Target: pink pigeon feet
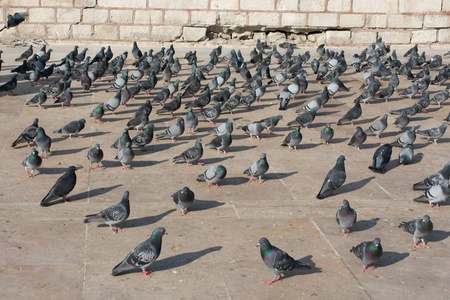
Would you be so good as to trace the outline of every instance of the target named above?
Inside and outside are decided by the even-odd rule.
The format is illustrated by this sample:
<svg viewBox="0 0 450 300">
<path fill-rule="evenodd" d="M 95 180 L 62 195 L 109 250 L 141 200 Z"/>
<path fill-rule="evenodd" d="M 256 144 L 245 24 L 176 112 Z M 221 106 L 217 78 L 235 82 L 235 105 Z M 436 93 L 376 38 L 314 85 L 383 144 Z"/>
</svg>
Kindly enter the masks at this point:
<svg viewBox="0 0 450 300">
<path fill-rule="evenodd" d="M 283 277 L 281 275 L 277 275 L 279 276 L 274 279 L 270 281 L 268 281 L 265 283 L 269 285 L 277 281 L 279 281 L 283 280 Z"/>
<path fill-rule="evenodd" d="M 431 204 L 428 206 L 432 209 L 435 209 L 432 204 Z M 440 204 L 437 204 L 437 208 L 436 209 L 443 209 L 438 205 Z"/>
<path fill-rule="evenodd" d="M 144 276 L 149 277 L 153 275 L 150 271 L 142 271 L 142 275 L 146 275 Z"/>
</svg>

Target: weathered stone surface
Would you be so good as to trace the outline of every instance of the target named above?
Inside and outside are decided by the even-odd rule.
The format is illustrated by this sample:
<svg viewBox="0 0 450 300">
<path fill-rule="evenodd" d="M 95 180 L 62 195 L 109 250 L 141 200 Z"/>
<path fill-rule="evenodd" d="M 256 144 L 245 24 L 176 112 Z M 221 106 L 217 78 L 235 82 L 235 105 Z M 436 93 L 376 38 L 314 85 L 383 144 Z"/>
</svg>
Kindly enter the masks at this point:
<svg viewBox="0 0 450 300">
<path fill-rule="evenodd" d="M 53 39 L 68 39 L 70 36 L 70 25 L 68 24 L 50 24 L 48 25 L 47 26 L 47 34 L 48 38 Z"/>
<path fill-rule="evenodd" d="M 98 24 L 105 23 L 108 21 L 108 10 L 100 9 L 83 9 L 83 23 L 94 23 Z"/>
<path fill-rule="evenodd" d="M 276 9 L 279 11 L 283 11 L 288 10 L 297 11 L 298 9 L 298 1 L 294 0 L 278 0 L 277 3 Z"/>
<path fill-rule="evenodd" d="M 199 41 L 205 38 L 206 38 L 206 28 L 200 27 L 190 27 L 185 26 L 183 29 L 182 37 L 184 41 L 194 42 Z"/>
<path fill-rule="evenodd" d="M 180 37 L 181 36 L 182 28 L 181 26 L 153 26 L 151 32 L 151 38 L 156 41 L 172 41 Z"/>
<path fill-rule="evenodd" d="M 207 9 L 208 7 L 208 0 L 172 0 L 170 1 L 149 1 L 149 8 L 174 9 Z M 104 1 L 108 1 L 110 0 L 106 0 Z"/>
<path fill-rule="evenodd" d="M 1 2 L 0 0 L 0 5 L 1 7 L 16 6 L 14 7 L 21 6 L 39 6 L 39 0 L 3 0 Z"/>
<path fill-rule="evenodd" d="M 366 27 L 371 28 L 385 28 L 387 25 L 387 15 L 366 15 Z"/>
<path fill-rule="evenodd" d="M 220 0 L 211 0 L 211 9 L 230 10 L 235 10 L 239 9 L 239 0 L 226 0 L 228 1 Z"/>
<path fill-rule="evenodd" d="M 92 26 L 90 25 L 84 25 L 78 24 L 72 26 L 72 32 L 73 38 L 80 39 L 90 39 L 92 34 Z"/>
<path fill-rule="evenodd" d="M 266 40 L 268 44 L 273 44 L 277 42 L 284 41 L 286 40 L 286 36 L 285 33 L 281 32 L 271 32 L 269 33 L 268 34 Z"/>
<path fill-rule="evenodd" d="M 328 11 L 335 12 L 349 12 L 351 9 L 351 0 L 328 0 L 327 9 Z"/>
<path fill-rule="evenodd" d="M 41 0 L 40 2 L 40 6 L 46 6 L 67 7 L 71 7 L 73 4 L 73 0 Z"/>
<path fill-rule="evenodd" d="M 217 15 L 215 11 L 191 11 L 191 25 L 212 25 L 216 24 Z"/>
<path fill-rule="evenodd" d="M 281 25 L 284 26 L 302 27 L 307 25 L 307 14 L 305 13 L 283 13 L 281 17 Z"/>
<path fill-rule="evenodd" d="M 139 40 L 146 39 L 146 40 L 150 38 L 150 27 L 148 26 L 120 26 L 120 39 L 131 40 Z"/>
<path fill-rule="evenodd" d="M 377 38 L 377 33 L 375 30 L 371 31 L 367 30 L 360 30 L 362 31 L 356 30 L 358 31 L 352 31 L 351 36 L 351 40 L 353 44 L 365 44 L 365 45 L 373 43 Z"/>
<path fill-rule="evenodd" d="M 51 23 L 55 22 L 55 9 L 51 8 L 30 8 L 29 11 L 29 19 L 28 17 L 29 22 L 38 23 Z"/>
<path fill-rule="evenodd" d="M 165 23 L 166 24 L 184 25 L 188 23 L 188 17 L 189 19 L 188 12 L 186 11 L 172 11 L 168 10 L 170 11 L 165 11 L 164 17 Z"/>
<path fill-rule="evenodd" d="M 258 39 L 262 40 L 260 41 L 265 41 L 267 37 L 267 36 L 265 32 L 253 32 L 253 39 L 257 40 Z"/>
<path fill-rule="evenodd" d="M 353 1 L 353 12 L 368 13 L 386 13 L 390 14 L 398 12 L 397 3 L 398 0 L 379 0 L 375 1 L 371 0 L 356 0 L 358 1 Z"/>
<path fill-rule="evenodd" d="M 348 44 L 352 41 L 350 41 L 351 33 L 350 31 L 336 31 L 328 30 L 326 33 L 326 41 L 327 45 L 330 45 Z"/>
<path fill-rule="evenodd" d="M 437 30 L 419 30 L 415 31 L 412 31 L 412 36 L 411 43 L 415 44 L 416 43 L 431 43 L 436 42 L 437 38 Z"/>
<path fill-rule="evenodd" d="M 110 21 L 111 23 L 128 24 L 132 23 L 132 10 L 110 10 Z"/>
<path fill-rule="evenodd" d="M 312 34 L 308 34 L 307 39 L 312 42 L 316 43 L 318 45 L 324 43 L 325 43 L 326 38 L 326 34 L 324 33 L 314 33 Z"/>
<path fill-rule="evenodd" d="M 300 11 L 303 12 L 321 12 L 325 11 L 325 0 L 301 0 L 300 3 Z"/>
<path fill-rule="evenodd" d="M 447 1 L 443 0 L 442 9 L 444 11 L 450 11 L 450 1 Z"/>
<path fill-rule="evenodd" d="M 40 24 L 30 24 L 24 23 L 20 25 L 22 26 L 18 26 L 20 36 L 22 37 L 35 38 L 41 38 L 45 37 L 45 26 L 44 26 Z"/>
<path fill-rule="evenodd" d="M 424 16 L 424 27 L 427 28 L 448 28 L 450 25 L 450 16 L 449 14 L 445 15 L 436 15 L 428 14 Z"/>
<path fill-rule="evenodd" d="M 337 14 L 325 13 L 310 13 L 308 16 L 308 25 L 312 27 L 337 27 Z"/>
<path fill-rule="evenodd" d="M 253 25 L 274 26 L 278 26 L 279 24 L 279 14 L 277 13 L 270 13 L 256 12 L 252 12 L 250 13 L 249 14 L 249 25 Z"/>
<path fill-rule="evenodd" d="M 101 24 L 103 25 L 94 25 L 94 33 L 92 37 L 96 39 L 105 40 L 117 40 L 118 36 L 118 26 L 114 25 L 105 25 Z"/>
<path fill-rule="evenodd" d="M 58 8 L 57 11 L 57 22 L 60 23 L 75 23 L 80 22 L 81 18 L 81 13 L 80 9 L 68 8 Z"/>
<path fill-rule="evenodd" d="M 439 29 L 438 32 L 438 41 L 441 43 L 450 43 L 450 29 Z"/>
<path fill-rule="evenodd" d="M 251 0 L 240 0 L 240 9 L 242 10 L 259 11 L 263 10 L 272 11 L 274 10 L 275 1 L 273 0 L 257 0 L 259 1 Z"/>
<path fill-rule="evenodd" d="M 389 15 L 388 18 L 388 28 L 422 28 L 423 26 L 423 16 L 405 15 Z"/>
<path fill-rule="evenodd" d="M 97 0 L 97 3 L 99 7 L 112 7 L 123 8 L 121 7 L 130 8 L 146 8 L 147 2 L 147 0 L 101 0 Z"/>
<path fill-rule="evenodd" d="M 343 28 L 356 28 L 363 27 L 365 22 L 365 19 L 363 14 L 340 14 L 339 19 L 339 26 Z"/>
<path fill-rule="evenodd" d="M 383 37 L 383 41 L 384 41 L 389 44 L 399 44 L 410 43 L 411 34 L 410 31 L 403 30 L 391 31 L 388 30 L 384 31 L 379 31 L 377 35 Z"/>
<path fill-rule="evenodd" d="M 220 25 L 237 26 L 242 26 L 246 24 L 246 15 L 245 13 L 241 13 L 235 12 L 237 13 L 229 12 L 220 12 L 219 15 L 219 23 Z"/>
<path fill-rule="evenodd" d="M 75 0 L 75 6 L 78 7 L 95 7 L 96 3 L 96 0 Z"/>
<path fill-rule="evenodd" d="M 162 24 L 162 12 L 158 10 L 136 10 L 135 13 L 135 18 L 134 23 L 137 24 Z"/>
<path fill-rule="evenodd" d="M 421 0 L 399 0 L 398 6 L 399 8 L 399 12 L 402 13 L 416 13 L 435 12 L 439 12 L 441 9 L 442 0 L 429 0 L 425 1 Z M 443 0 L 445 2 L 449 0 Z"/>
</svg>

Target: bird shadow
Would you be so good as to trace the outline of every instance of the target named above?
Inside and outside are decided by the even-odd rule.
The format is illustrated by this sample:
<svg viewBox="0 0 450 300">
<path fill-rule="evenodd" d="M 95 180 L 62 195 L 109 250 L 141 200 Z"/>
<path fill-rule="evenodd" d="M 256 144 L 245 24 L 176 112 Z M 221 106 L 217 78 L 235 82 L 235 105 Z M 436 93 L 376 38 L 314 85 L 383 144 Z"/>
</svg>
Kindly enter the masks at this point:
<svg viewBox="0 0 450 300">
<path fill-rule="evenodd" d="M 220 182 L 220 186 L 235 185 L 241 185 L 248 182 L 249 180 L 249 178 L 243 177 L 233 177 L 231 178 L 225 178 L 221 181 Z"/>
<path fill-rule="evenodd" d="M 332 138 L 329 143 L 332 144 L 336 144 L 341 143 L 347 140 L 349 140 L 349 138 Z"/>
<path fill-rule="evenodd" d="M 380 143 L 366 143 L 360 146 L 362 147 L 359 148 L 364 149 L 371 149 L 377 147 L 381 146 L 380 145 Z"/>
<path fill-rule="evenodd" d="M 346 104 L 344 103 L 328 103 L 330 102 L 326 103 L 324 107 L 327 108 L 332 108 L 342 106 Z"/>
<path fill-rule="evenodd" d="M 377 267 L 385 267 L 390 266 L 406 258 L 411 255 L 408 253 L 400 253 L 396 252 L 384 251 L 382 257 L 382 259 L 378 262 Z"/>
<path fill-rule="evenodd" d="M 283 173 L 270 173 L 265 175 L 264 178 L 266 180 L 279 179 L 283 179 L 291 176 L 298 173 L 297 171 L 293 171 L 295 172 Z"/>
<path fill-rule="evenodd" d="M 355 191 L 362 188 L 368 184 L 369 182 L 375 178 L 373 175 L 372 177 L 366 178 L 365 179 L 349 183 L 340 188 L 338 193 L 343 194 Z"/>
<path fill-rule="evenodd" d="M 170 160 L 166 159 L 165 160 L 151 161 L 150 160 L 146 161 L 134 161 L 130 163 L 131 169 L 136 168 L 147 167 L 156 165 L 164 162 L 168 162 Z M 120 165 L 119 161 L 118 164 L 119 165 Z"/>
<path fill-rule="evenodd" d="M 389 137 L 396 136 L 401 134 L 401 132 L 395 131 L 390 131 L 392 132 L 382 133 L 382 137 L 384 138 Z"/>
<path fill-rule="evenodd" d="M 110 123 L 118 121 L 126 120 L 130 118 L 103 118 L 101 119 L 103 123 Z"/>
<path fill-rule="evenodd" d="M 381 219 L 377 218 L 374 218 L 376 219 L 368 220 L 364 220 L 358 221 L 351 227 L 351 231 L 354 232 L 356 232 L 368 230 L 376 226 L 378 221 Z"/>
<path fill-rule="evenodd" d="M 420 117 L 410 117 L 410 122 L 412 121 L 416 122 L 417 121 L 422 121 L 430 119 L 432 119 L 432 117 L 422 117 L 418 116 Z M 417 130 L 417 127 L 416 128 Z"/>
<path fill-rule="evenodd" d="M 371 123 L 380 117 L 377 117 L 379 116 L 363 120 L 360 120 L 357 122 L 355 122 L 355 124 L 360 125 L 364 124 Z"/>
<path fill-rule="evenodd" d="M 216 246 L 214 247 L 210 247 L 203 250 L 193 252 L 189 252 L 180 254 L 155 261 L 152 265 L 152 269 L 156 271 L 161 271 L 178 268 L 186 265 L 212 252 L 219 251 L 224 247 L 220 246 Z M 139 268 L 136 272 L 140 272 Z"/>
<path fill-rule="evenodd" d="M 171 213 L 176 211 L 176 209 L 170 209 L 170 210 L 154 216 L 149 216 L 128 220 L 126 221 L 119 226 L 122 228 L 132 228 L 145 226 L 150 225 L 156 223 Z M 107 227 L 109 226 L 105 224 L 101 224 L 97 227 Z"/>
<path fill-rule="evenodd" d="M 313 256 L 309 255 L 297 260 L 298 261 L 299 261 L 303 264 L 308 265 L 312 268 L 310 269 L 295 269 L 291 272 L 286 272 L 284 278 L 287 278 L 295 276 L 302 274 L 304 275 L 309 274 L 321 273 L 322 269 L 316 266 L 316 263 L 312 260 Z"/>
<path fill-rule="evenodd" d="M 119 185 L 114 185 L 109 187 L 99 188 L 94 189 L 89 191 L 87 191 L 74 195 L 70 197 L 70 201 L 77 201 L 85 199 L 89 197 L 90 198 L 104 194 L 105 194 L 123 185 L 121 184 L 117 184 Z"/>
<path fill-rule="evenodd" d="M 39 168 L 38 171 L 39 171 L 39 175 L 42 174 L 61 174 L 66 172 L 67 170 L 67 168 Z M 77 170 L 81 169 L 83 167 L 77 167 Z"/>
<path fill-rule="evenodd" d="M 193 205 L 189 210 L 190 211 L 201 211 L 214 208 L 217 207 L 222 206 L 226 203 L 212 200 L 200 200 L 196 199 Z"/>
<path fill-rule="evenodd" d="M 213 164 L 226 160 L 234 158 L 235 156 L 231 155 L 233 156 L 226 156 L 214 158 L 204 159 L 201 160 L 202 163 L 207 164 Z"/>
<path fill-rule="evenodd" d="M 416 164 L 421 162 L 425 154 L 423 153 L 417 153 L 413 158 L 411 162 L 411 164 Z"/>
<path fill-rule="evenodd" d="M 155 152 L 163 151 L 169 149 L 178 145 L 186 144 L 189 142 L 179 142 L 175 143 L 171 142 L 173 143 L 159 144 L 151 144 L 148 148 L 147 150 L 152 153 Z"/>
<path fill-rule="evenodd" d="M 398 158 L 397 159 L 391 160 L 385 168 L 384 171 L 384 173 L 386 173 L 400 166 L 401 165 Z"/>
<path fill-rule="evenodd" d="M 241 152 L 252 149 L 258 147 L 256 146 L 238 146 L 234 147 L 230 147 L 230 151 L 235 152 Z"/>
<path fill-rule="evenodd" d="M 307 144 L 301 144 L 298 146 L 297 147 L 298 150 L 305 150 L 315 148 L 321 145 L 322 144 L 316 143 L 318 144 L 309 143 Z"/>
<path fill-rule="evenodd" d="M 446 239 L 450 236 L 450 231 L 435 230 L 434 229 L 428 237 L 427 236 L 427 241 L 432 242 L 438 242 L 442 241 Z"/>
<path fill-rule="evenodd" d="M 316 114 L 319 116 L 325 116 L 334 114 L 340 112 L 338 111 L 332 111 L 326 110 L 328 111 L 320 111 Z"/>
<path fill-rule="evenodd" d="M 90 147 L 85 147 L 81 148 L 73 149 L 62 150 L 52 151 L 52 155 L 63 155 L 74 154 L 82 151 L 89 148 Z"/>
</svg>

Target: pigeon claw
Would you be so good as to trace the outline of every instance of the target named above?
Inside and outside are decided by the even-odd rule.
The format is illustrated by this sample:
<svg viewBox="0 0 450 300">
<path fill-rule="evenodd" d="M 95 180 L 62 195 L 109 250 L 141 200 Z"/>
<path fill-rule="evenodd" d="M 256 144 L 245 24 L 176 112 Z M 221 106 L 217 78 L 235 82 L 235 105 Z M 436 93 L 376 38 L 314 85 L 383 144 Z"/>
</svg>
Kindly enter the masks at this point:
<svg viewBox="0 0 450 300">
<path fill-rule="evenodd" d="M 221 187 L 217 184 L 216 183 L 216 188 L 219 189 L 221 189 Z"/>
<path fill-rule="evenodd" d="M 428 248 L 430 248 L 424 241 L 423 243 L 423 247 Z"/>
<path fill-rule="evenodd" d="M 284 280 L 282 279 L 284 278 L 280 275 L 279 274 L 276 278 L 269 281 L 266 281 L 266 284 L 270 285 L 275 282 L 278 281 Z"/>
<path fill-rule="evenodd" d="M 414 248 L 420 248 L 420 246 L 416 243 L 414 243 Z"/>
<path fill-rule="evenodd" d="M 142 275 L 146 275 L 144 276 L 149 277 L 153 275 L 150 271 L 142 271 Z"/>
</svg>

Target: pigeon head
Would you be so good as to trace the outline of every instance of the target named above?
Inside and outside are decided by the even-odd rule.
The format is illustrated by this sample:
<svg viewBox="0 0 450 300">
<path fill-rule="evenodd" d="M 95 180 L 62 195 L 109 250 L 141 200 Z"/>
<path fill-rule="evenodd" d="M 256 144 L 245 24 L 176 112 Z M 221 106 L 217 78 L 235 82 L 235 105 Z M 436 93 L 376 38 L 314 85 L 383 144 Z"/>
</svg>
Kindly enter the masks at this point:
<svg viewBox="0 0 450 300">
<path fill-rule="evenodd" d="M 38 155 L 38 151 L 34 148 L 32 148 L 31 151 L 31 155 L 34 156 Z"/>
<path fill-rule="evenodd" d="M 378 238 L 376 238 L 373 240 L 373 244 L 377 247 L 381 245 L 381 240 Z"/>
<path fill-rule="evenodd" d="M 127 142 L 126 144 L 126 148 L 131 148 L 131 142 Z"/>
<path fill-rule="evenodd" d="M 364 130 L 359 126 L 357 126 L 356 129 L 357 132 L 360 133 Z"/>
<path fill-rule="evenodd" d="M 44 136 L 45 135 L 45 131 L 42 127 L 38 127 L 37 131 L 37 135 L 40 136 Z"/>
<path fill-rule="evenodd" d="M 67 171 L 67 173 L 72 173 L 76 170 L 77 170 L 75 166 L 70 166 Z"/>
<path fill-rule="evenodd" d="M 344 199 L 342 202 L 341 207 L 344 208 L 348 208 L 349 207 L 349 203 L 348 200 Z"/>
<path fill-rule="evenodd" d="M 123 131 L 124 135 L 126 133 L 128 133 L 128 129 L 126 127 Z"/>
<path fill-rule="evenodd" d="M 85 119 L 81 119 L 80 118 L 79 123 L 85 124 L 86 122 L 86 120 Z"/>
<path fill-rule="evenodd" d="M 95 144 L 94 148 L 98 150 L 99 148 L 100 150 L 100 145 L 99 144 Z"/>
<path fill-rule="evenodd" d="M 326 125 L 327 128 L 330 128 L 331 126 L 330 122 L 329 124 L 328 122 Z"/>
<path fill-rule="evenodd" d="M 261 159 L 266 159 L 266 155 L 267 154 L 263 153 L 262 152 Z"/>
<path fill-rule="evenodd" d="M 271 246 L 270 242 L 264 237 L 260 239 L 257 245 L 258 246 L 262 248 L 260 249 L 268 248 L 272 247 Z"/>
<path fill-rule="evenodd" d="M 166 229 L 163 227 L 159 227 L 155 229 L 152 234 L 152 237 L 158 236 L 161 237 L 166 234 L 167 234 Z"/>
<path fill-rule="evenodd" d="M 430 222 L 430 216 L 426 215 L 425 214 L 422 220 L 425 224 L 426 223 Z"/>
</svg>

